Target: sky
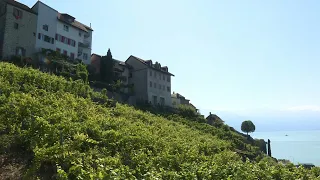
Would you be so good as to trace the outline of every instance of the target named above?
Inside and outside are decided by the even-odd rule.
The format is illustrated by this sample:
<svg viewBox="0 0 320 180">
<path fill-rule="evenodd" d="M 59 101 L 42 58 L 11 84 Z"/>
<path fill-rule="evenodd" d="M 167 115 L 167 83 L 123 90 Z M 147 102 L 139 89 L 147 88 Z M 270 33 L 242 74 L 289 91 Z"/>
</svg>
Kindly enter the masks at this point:
<svg viewBox="0 0 320 180">
<path fill-rule="evenodd" d="M 236 113 L 243 112 L 249 113 L 257 111 L 270 110 L 315 110 L 320 111 L 320 32 L 320 1 L 314 0 L 301 1 L 297 0 L 271 0 L 267 1 L 245 0 L 240 1 L 222 0 L 152 0 L 94 0 L 90 1 L 78 0 L 42 0 L 48 5 L 61 12 L 70 14 L 84 24 L 91 25 L 94 30 L 93 35 L 93 53 L 105 55 L 110 47 L 114 59 L 125 61 L 131 54 L 144 59 L 151 59 L 167 66 L 170 72 L 176 76 L 172 78 L 172 91 L 178 92 L 188 98 L 195 106 L 206 111 L 227 111 Z M 36 1 L 34 0 L 18 0 L 31 7 Z"/>
</svg>

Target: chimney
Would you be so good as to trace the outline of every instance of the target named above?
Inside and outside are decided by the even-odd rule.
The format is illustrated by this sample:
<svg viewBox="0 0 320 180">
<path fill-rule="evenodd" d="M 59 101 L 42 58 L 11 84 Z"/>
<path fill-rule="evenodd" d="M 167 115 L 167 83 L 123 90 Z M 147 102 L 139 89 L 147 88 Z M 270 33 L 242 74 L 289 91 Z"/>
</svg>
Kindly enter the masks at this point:
<svg viewBox="0 0 320 180">
<path fill-rule="evenodd" d="M 91 22 L 90 24 L 90 29 L 91 27 Z"/>
<path fill-rule="evenodd" d="M 211 112 L 208 114 L 211 115 Z"/>
</svg>

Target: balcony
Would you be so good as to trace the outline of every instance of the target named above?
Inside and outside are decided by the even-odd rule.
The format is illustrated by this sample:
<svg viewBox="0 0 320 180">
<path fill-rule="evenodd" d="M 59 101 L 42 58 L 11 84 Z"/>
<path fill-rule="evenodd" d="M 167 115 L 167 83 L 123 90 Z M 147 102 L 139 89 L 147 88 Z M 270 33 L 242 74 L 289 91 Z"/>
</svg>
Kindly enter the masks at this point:
<svg viewBox="0 0 320 180">
<path fill-rule="evenodd" d="M 77 57 L 81 57 L 83 54 L 83 52 L 82 51 L 78 51 Z"/>
<path fill-rule="evenodd" d="M 89 33 L 85 33 L 84 36 L 84 38 L 89 38 L 90 36 L 90 34 Z"/>
<path fill-rule="evenodd" d="M 88 44 L 90 44 L 90 41 L 85 39 L 84 38 L 83 43 Z"/>
<path fill-rule="evenodd" d="M 91 46 L 90 42 L 86 41 L 85 40 L 82 44 L 82 42 L 78 42 L 78 46 L 80 47 L 87 48 L 91 48 Z"/>
<path fill-rule="evenodd" d="M 121 76 L 117 77 L 120 78 L 118 79 L 125 83 L 127 82 L 127 77 L 125 76 Z"/>
</svg>

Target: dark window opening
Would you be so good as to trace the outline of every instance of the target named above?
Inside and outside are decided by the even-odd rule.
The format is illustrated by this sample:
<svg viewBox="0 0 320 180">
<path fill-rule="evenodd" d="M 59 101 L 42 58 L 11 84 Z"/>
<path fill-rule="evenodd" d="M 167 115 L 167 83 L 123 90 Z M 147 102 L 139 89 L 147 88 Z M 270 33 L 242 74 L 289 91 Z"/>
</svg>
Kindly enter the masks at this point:
<svg viewBox="0 0 320 180">
<path fill-rule="evenodd" d="M 16 8 L 14 8 L 13 15 L 16 19 L 22 19 L 22 11 Z"/>
<path fill-rule="evenodd" d="M 48 25 L 43 25 L 43 30 L 48 31 Z"/>
<path fill-rule="evenodd" d="M 19 56 L 25 56 L 26 50 L 24 48 L 20 47 L 16 47 L 16 55 Z"/>
<path fill-rule="evenodd" d="M 50 43 L 51 42 L 51 38 L 49 36 L 45 35 L 44 37 L 44 41 Z"/>
<path fill-rule="evenodd" d="M 14 23 L 14 29 L 19 29 L 19 24 L 18 23 Z"/>
<path fill-rule="evenodd" d="M 87 60 L 88 56 L 87 53 L 83 53 L 83 59 L 86 60 Z"/>
<path fill-rule="evenodd" d="M 64 30 L 68 32 L 69 31 L 69 27 L 66 25 L 64 25 Z"/>
</svg>

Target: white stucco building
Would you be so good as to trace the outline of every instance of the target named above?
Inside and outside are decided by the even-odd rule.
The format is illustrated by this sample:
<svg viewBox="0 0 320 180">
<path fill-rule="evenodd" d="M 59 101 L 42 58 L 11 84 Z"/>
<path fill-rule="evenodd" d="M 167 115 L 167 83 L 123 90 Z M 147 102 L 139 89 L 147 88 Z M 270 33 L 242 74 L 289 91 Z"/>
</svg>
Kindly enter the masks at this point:
<svg viewBox="0 0 320 180">
<path fill-rule="evenodd" d="M 155 62 L 153 65 L 152 60 L 143 60 L 137 57 L 131 55 L 126 61 L 125 63 L 130 65 L 132 68 L 129 75 L 129 83 L 134 85 L 134 89 L 137 100 L 141 100 L 150 102 L 154 105 L 161 105 L 168 106 L 172 107 L 171 92 L 171 76 L 175 76 L 168 72 L 168 67 L 166 66 L 162 67 L 160 63 Z"/>
<path fill-rule="evenodd" d="M 52 8 L 40 1 L 36 1 L 38 2 L 31 8 L 38 14 L 37 18 L 37 22 L 36 43 L 35 45 L 36 51 L 41 51 L 42 48 L 47 49 L 51 49 L 59 52 L 68 56 L 72 59 L 78 59 L 82 60 L 85 64 L 90 64 L 91 49 L 92 43 L 92 35 L 93 29 L 75 20 L 75 17 L 64 13 L 60 13 L 56 10 Z"/>
</svg>

